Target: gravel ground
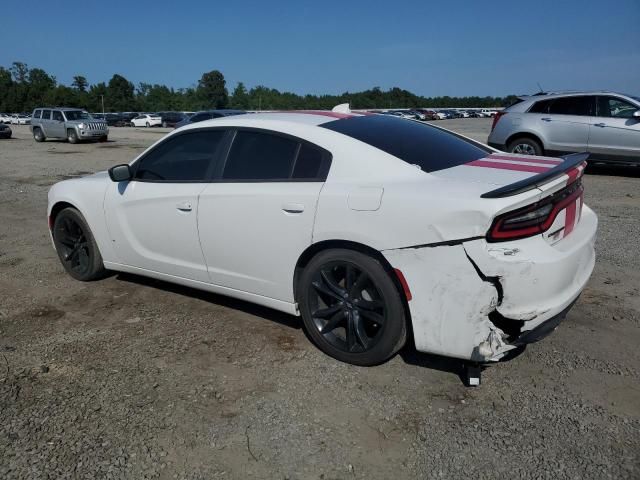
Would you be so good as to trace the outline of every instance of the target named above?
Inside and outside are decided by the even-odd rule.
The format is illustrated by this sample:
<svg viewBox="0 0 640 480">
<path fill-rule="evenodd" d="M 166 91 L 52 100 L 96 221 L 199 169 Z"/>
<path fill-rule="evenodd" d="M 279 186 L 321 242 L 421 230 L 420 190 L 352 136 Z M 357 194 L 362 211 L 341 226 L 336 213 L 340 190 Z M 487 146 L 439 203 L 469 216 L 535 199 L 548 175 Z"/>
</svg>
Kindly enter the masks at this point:
<svg viewBox="0 0 640 480">
<path fill-rule="evenodd" d="M 640 478 L 640 183 L 640 168 L 590 168 L 586 177 L 586 201 L 600 216 L 596 270 L 585 292 L 558 331 L 513 360 L 485 369 L 481 388 L 464 388 L 459 377 L 460 365 L 456 361 L 417 353 L 410 346 L 382 367 L 362 368 L 341 364 L 322 354 L 308 342 L 296 318 L 238 301 L 130 275 L 117 275 L 89 284 L 72 281 L 59 264 L 48 238 L 45 215 L 47 187 L 61 179 L 96 171 L 129 160 L 165 132 L 161 129 L 112 129 L 109 143 L 71 145 L 61 142 L 34 143 L 26 127 L 15 126 L 13 140 L 0 141 L 0 478 L 94 478 L 169 479 L 266 478 L 315 479 L 494 478 L 571 479 Z M 489 119 L 460 119 L 438 123 L 484 141 L 491 125 Z"/>
</svg>

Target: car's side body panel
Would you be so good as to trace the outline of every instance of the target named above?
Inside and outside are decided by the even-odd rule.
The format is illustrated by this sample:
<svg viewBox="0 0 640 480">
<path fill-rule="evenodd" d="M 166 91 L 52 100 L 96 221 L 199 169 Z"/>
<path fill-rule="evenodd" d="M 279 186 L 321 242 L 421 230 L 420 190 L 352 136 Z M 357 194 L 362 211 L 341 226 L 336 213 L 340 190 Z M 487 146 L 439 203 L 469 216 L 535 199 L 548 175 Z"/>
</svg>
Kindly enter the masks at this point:
<svg viewBox="0 0 640 480">
<path fill-rule="evenodd" d="M 262 182 L 234 183 L 216 182 L 208 185 L 200 195 L 198 211 L 198 228 L 202 247 L 208 268 L 211 283 L 264 296 L 291 303 L 295 302 L 292 283 L 282 280 L 292 278 L 296 263 L 302 253 L 311 243 L 316 207 L 322 182 Z"/>
</svg>

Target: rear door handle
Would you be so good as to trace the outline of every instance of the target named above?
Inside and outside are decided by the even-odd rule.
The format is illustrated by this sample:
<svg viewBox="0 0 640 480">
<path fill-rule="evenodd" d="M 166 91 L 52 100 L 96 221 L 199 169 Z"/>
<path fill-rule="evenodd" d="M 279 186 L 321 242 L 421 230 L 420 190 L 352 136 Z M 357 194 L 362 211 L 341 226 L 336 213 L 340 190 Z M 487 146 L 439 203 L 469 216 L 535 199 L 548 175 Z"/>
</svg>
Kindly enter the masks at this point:
<svg viewBox="0 0 640 480">
<path fill-rule="evenodd" d="M 186 201 L 184 202 L 183 202 L 176 204 L 176 207 L 179 211 L 188 212 L 192 211 L 192 206 L 191 202 Z"/>
<path fill-rule="evenodd" d="M 541 118 L 541 120 L 546 122 L 550 122 L 553 120 L 550 118 Z"/>
<path fill-rule="evenodd" d="M 598 127 L 602 128 L 606 127 L 606 124 L 604 123 L 598 123 L 593 125 L 596 127 Z"/>
<path fill-rule="evenodd" d="M 282 205 L 282 210 L 286 213 L 294 214 L 298 213 L 302 213 L 304 210 L 304 205 L 296 203 L 289 203 Z"/>
</svg>

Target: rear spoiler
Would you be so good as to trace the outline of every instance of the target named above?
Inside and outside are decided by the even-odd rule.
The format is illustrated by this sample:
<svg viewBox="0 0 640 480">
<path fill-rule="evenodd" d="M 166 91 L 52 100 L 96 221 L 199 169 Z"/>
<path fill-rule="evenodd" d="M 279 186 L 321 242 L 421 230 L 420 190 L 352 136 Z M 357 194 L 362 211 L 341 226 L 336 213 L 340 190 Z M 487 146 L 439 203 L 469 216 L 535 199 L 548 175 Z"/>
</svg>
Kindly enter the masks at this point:
<svg viewBox="0 0 640 480">
<path fill-rule="evenodd" d="M 590 152 L 583 152 L 565 155 L 560 157 L 565 161 L 544 172 L 525 179 L 482 194 L 480 198 L 501 198 L 515 195 L 537 187 L 554 179 L 561 176 L 567 171 L 583 163 L 590 156 Z"/>
</svg>

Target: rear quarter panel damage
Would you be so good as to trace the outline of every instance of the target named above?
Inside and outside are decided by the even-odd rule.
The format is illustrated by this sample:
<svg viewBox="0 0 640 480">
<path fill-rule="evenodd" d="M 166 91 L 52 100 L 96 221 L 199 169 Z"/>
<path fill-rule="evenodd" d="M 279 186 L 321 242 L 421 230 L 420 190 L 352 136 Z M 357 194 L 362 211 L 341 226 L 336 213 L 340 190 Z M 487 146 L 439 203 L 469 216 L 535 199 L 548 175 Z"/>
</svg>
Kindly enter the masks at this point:
<svg viewBox="0 0 640 480">
<path fill-rule="evenodd" d="M 460 245 L 384 250 L 383 254 L 394 268 L 399 268 L 403 273 L 410 287 L 413 297 L 409 304 L 416 347 L 419 351 L 478 361 L 497 359 L 513 347 L 502 342 L 502 332 L 490 322 L 488 315 L 497 307 L 499 299 L 498 289 L 489 281 L 483 280 L 467 257 L 464 247 Z"/>
</svg>

